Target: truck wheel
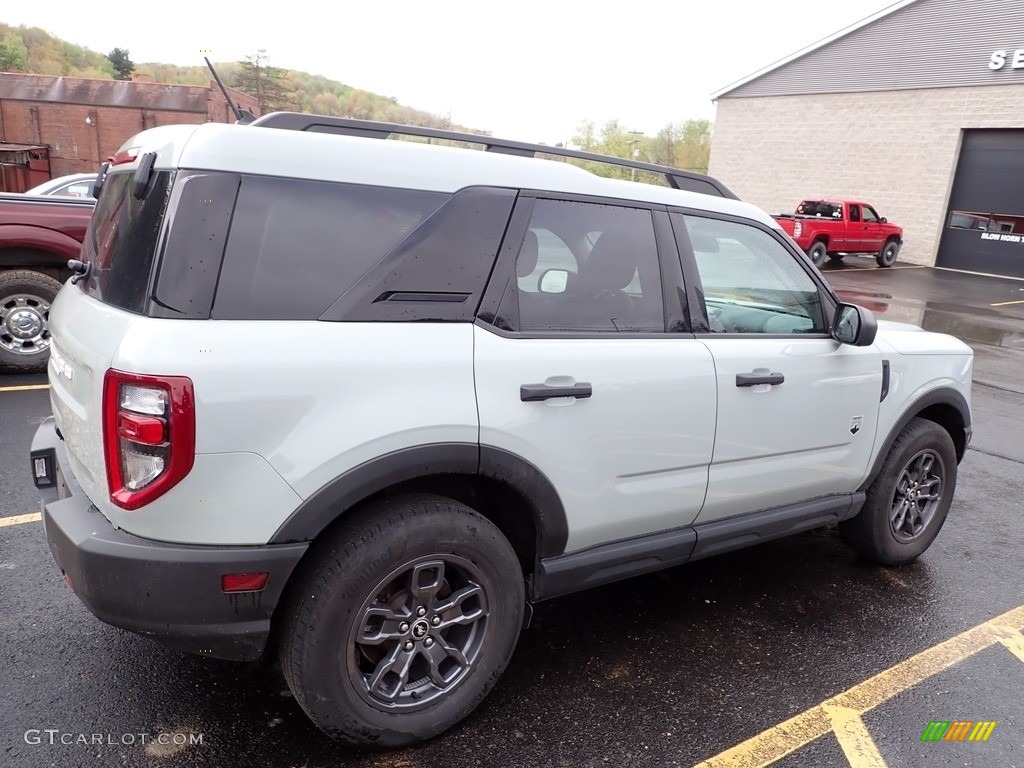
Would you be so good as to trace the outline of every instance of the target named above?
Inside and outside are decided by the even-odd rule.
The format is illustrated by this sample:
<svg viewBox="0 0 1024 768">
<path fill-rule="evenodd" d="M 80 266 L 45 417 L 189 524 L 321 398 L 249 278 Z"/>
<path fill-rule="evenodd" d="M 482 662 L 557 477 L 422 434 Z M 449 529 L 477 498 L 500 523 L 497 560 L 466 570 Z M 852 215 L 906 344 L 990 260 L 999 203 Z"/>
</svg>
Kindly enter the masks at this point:
<svg viewBox="0 0 1024 768">
<path fill-rule="evenodd" d="M 417 495 L 386 499 L 340 527 L 304 567 L 286 609 L 280 660 L 290 689 L 303 710 L 328 736 L 353 745 L 389 748 L 411 745 L 438 735 L 468 716 L 492 689 L 513 653 L 522 624 L 525 598 L 523 576 L 517 556 L 500 531 L 486 519 L 464 505 L 439 496 Z"/>
<path fill-rule="evenodd" d="M 28 270 L 0 271 L 0 371 L 24 373 L 45 371 L 49 357 L 50 335 L 48 325 L 51 304 L 62 286 L 60 282 L 44 274 Z"/>
<path fill-rule="evenodd" d="M 946 430 L 934 422 L 916 417 L 906 426 L 893 443 L 879 473 L 867 491 L 865 504 L 857 516 L 839 524 L 841 539 L 860 555 L 886 565 L 898 565 L 911 562 L 921 555 L 933 542 L 946 519 L 954 493 L 957 475 L 957 463 L 953 442 Z"/>
<path fill-rule="evenodd" d="M 821 264 L 827 255 L 827 249 L 825 243 L 822 241 L 816 241 L 811 247 L 808 252 L 808 255 L 816 266 Z"/>
<path fill-rule="evenodd" d="M 886 241 L 882 249 L 876 257 L 877 264 L 881 267 L 891 267 L 895 262 L 900 249 L 899 243 L 895 240 L 890 240 Z"/>
</svg>

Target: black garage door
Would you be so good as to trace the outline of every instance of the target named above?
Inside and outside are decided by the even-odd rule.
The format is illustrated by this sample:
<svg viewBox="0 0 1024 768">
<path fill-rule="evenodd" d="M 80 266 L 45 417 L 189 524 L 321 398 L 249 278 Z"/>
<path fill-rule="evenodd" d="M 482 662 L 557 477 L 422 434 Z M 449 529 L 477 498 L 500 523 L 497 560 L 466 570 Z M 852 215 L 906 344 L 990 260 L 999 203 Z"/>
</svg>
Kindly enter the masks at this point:
<svg viewBox="0 0 1024 768">
<path fill-rule="evenodd" d="M 937 266 L 990 274 L 1024 277 L 1024 130 L 970 130 L 965 133 L 936 263 Z"/>
</svg>

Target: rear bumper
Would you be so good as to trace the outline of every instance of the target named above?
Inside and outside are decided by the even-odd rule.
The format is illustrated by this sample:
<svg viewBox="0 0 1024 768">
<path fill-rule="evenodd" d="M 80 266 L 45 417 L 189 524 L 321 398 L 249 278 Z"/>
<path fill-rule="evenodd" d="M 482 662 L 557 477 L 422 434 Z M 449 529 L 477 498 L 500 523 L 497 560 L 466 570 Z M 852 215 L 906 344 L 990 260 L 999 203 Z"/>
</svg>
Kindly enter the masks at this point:
<svg viewBox="0 0 1024 768">
<path fill-rule="evenodd" d="M 146 636 L 182 650 L 221 659 L 252 660 L 261 657 L 269 637 L 271 617 L 292 572 L 306 550 L 307 543 L 250 547 L 222 547 L 177 545 L 143 539 L 116 529 L 96 510 L 68 470 L 63 442 L 57 435 L 52 417 L 41 423 L 32 442 L 33 455 L 50 450 L 56 458 L 54 486 L 40 489 L 43 521 L 50 551 L 72 589 L 87 608 L 103 622 Z M 269 577 L 263 591 L 228 594 L 221 590 L 221 577 L 226 573 L 268 572 Z"/>
</svg>

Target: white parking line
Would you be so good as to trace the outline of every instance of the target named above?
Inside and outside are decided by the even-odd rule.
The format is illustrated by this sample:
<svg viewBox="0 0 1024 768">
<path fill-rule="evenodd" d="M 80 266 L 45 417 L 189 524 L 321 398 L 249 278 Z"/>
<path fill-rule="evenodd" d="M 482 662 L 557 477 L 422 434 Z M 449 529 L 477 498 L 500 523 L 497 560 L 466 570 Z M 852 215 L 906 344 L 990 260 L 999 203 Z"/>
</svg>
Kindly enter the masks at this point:
<svg viewBox="0 0 1024 768">
<path fill-rule="evenodd" d="M 50 389 L 48 384 L 45 385 L 28 385 L 4 387 L 0 387 L 0 392 L 24 391 Z"/>
</svg>

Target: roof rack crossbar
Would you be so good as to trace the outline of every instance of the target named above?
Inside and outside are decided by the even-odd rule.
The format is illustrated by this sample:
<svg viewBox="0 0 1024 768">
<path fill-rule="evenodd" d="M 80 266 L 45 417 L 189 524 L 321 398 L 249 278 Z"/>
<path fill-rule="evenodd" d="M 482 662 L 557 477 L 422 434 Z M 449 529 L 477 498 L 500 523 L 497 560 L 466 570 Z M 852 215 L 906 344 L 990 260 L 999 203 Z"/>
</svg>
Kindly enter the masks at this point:
<svg viewBox="0 0 1024 768">
<path fill-rule="evenodd" d="M 624 167 L 662 175 L 672 188 L 714 194 L 733 199 L 739 198 L 717 180 L 705 174 L 639 161 L 560 147 L 501 139 L 485 134 L 477 134 L 419 126 L 291 112 L 274 112 L 257 118 L 250 126 L 386 139 L 395 134 L 453 141 L 482 145 L 486 151 L 526 157 L 535 157 L 540 154 L 564 157 Z"/>
</svg>

